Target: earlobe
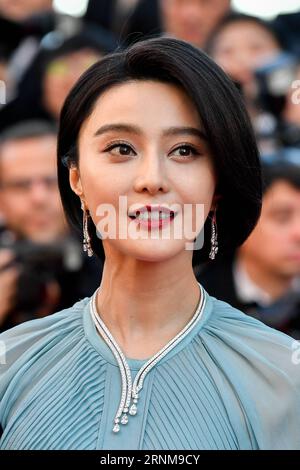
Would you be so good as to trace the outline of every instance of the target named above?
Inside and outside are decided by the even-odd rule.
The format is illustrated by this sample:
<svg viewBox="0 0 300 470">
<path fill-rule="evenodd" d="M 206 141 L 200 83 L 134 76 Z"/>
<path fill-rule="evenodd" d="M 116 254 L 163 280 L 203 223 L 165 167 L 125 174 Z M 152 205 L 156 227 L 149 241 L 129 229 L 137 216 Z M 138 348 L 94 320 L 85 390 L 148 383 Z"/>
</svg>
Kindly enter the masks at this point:
<svg viewBox="0 0 300 470">
<path fill-rule="evenodd" d="M 83 195 L 83 191 L 79 171 L 77 167 L 71 167 L 69 170 L 69 181 L 71 188 L 74 192 L 76 194 L 80 197 L 84 196 Z"/>
</svg>

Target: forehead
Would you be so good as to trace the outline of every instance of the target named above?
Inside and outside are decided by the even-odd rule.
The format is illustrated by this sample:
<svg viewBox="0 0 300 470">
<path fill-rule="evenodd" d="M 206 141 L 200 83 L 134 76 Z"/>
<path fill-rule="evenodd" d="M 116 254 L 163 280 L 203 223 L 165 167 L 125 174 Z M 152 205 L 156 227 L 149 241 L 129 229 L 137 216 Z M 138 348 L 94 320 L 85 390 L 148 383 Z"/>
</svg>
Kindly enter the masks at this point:
<svg viewBox="0 0 300 470">
<path fill-rule="evenodd" d="M 192 6 L 202 12 L 202 10 L 215 12 L 217 8 L 217 10 L 222 10 L 228 8 L 230 1 L 228 0 L 160 0 L 160 8 L 167 11 L 172 8 L 176 9 L 181 8 L 185 8 L 185 7 L 189 8 Z"/>
<path fill-rule="evenodd" d="M 146 130 L 157 129 L 164 127 L 180 125 L 192 125 L 197 127 L 201 127 L 200 117 L 197 109 L 195 105 L 185 92 L 178 86 L 157 81 L 147 80 L 137 80 L 128 82 L 114 86 L 104 92 L 98 99 L 95 104 L 93 111 L 82 127 L 80 135 L 86 132 L 95 132 L 99 126 L 107 123 L 122 122 L 126 122 L 138 125 Z"/>
<path fill-rule="evenodd" d="M 242 20 L 240 21 L 232 22 L 225 26 L 220 32 L 218 36 L 223 40 L 228 38 L 228 40 L 234 35 L 239 35 L 245 43 L 248 40 L 263 40 L 267 42 L 271 42 L 277 45 L 277 41 L 270 31 L 262 25 L 253 21 Z M 238 42 L 234 45 L 238 46 Z"/>
<path fill-rule="evenodd" d="M 28 174 L 29 175 L 35 174 L 48 168 L 56 168 L 56 137 L 51 135 L 38 137 L 14 140 L 6 142 L 1 146 L 0 153 L 0 164 L 2 177 L 8 175 Z"/>
<path fill-rule="evenodd" d="M 263 202 L 266 207 L 272 206 L 277 207 L 281 204 L 296 204 L 300 209 L 300 188 L 295 187 L 290 182 L 283 180 L 278 180 L 273 183 L 269 188 L 265 194 Z"/>
</svg>

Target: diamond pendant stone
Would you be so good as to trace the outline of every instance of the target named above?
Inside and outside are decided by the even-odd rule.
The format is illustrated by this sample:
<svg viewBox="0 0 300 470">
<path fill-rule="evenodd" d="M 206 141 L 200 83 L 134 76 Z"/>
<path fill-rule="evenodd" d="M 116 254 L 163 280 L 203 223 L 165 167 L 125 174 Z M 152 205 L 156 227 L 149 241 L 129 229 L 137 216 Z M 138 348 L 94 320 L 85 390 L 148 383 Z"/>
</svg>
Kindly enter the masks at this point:
<svg viewBox="0 0 300 470">
<path fill-rule="evenodd" d="M 125 414 L 124 414 L 121 419 L 121 424 L 126 425 L 128 422 L 128 416 Z"/>
<path fill-rule="evenodd" d="M 133 416 L 136 415 L 137 411 L 137 408 L 135 404 L 134 404 L 130 407 L 129 414 Z"/>
<path fill-rule="evenodd" d="M 118 433 L 120 431 L 120 427 L 119 424 L 115 424 L 114 428 L 113 426 L 113 431 L 114 433 Z"/>
</svg>

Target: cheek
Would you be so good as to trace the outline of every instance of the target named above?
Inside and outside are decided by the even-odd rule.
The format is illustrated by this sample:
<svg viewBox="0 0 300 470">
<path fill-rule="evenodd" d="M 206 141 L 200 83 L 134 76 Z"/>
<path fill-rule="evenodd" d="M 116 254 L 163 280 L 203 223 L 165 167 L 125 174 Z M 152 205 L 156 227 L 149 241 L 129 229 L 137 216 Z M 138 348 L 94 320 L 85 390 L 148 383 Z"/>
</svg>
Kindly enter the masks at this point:
<svg viewBox="0 0 300 470">
<path fill-rule="evenodd" d="M 119 196 L 126 195 L 128 192 L 130 184 L 129 183 L 130 179 L 128 174 L 123 171 L 114 171 L 108 167 L 103 166 L 101 169 L 91 165 L 81 170 L 81 179 L 83 192 L 87 205 L 91 212 L 95 214 L 97 209 L 100 204 L 111 204 L 115 207 L 116 211 L 118 210 Z"/>
<path fill-rule="evenodd" d="M 289 230 L 288 225 L 283 224 L 276 221 L 270 220 L 265 226 L 265 234 L 266 242 L 270 244 L 271 246 L 276 245 L 279 249 L 279 245 L 283 243 L 287 239 L 289 232 Z"/>
<path fill-rule="evenodd" d="M 200 203 L 210 207 L 214 193 L 216 181 L 213 173 L 211 169 L 206 169 L 203 171 L 196 169 L 192 168 L 184 174 L 180 175 L 176 183 L 178 190 L 178 194 L 180 194 L 184 200 L 183 202 Z"/>
<path fill-rule="evenodd" d="M 273 221 L 265 221 L 257 226 L 250 236 L 246 243 L 251 250 L 256 253 L 261 253 L 261 256 L 266 259 L 273 259 L 277 258 L 279 254 L 281 249 L 285 244 L 285 231 L 282 226 L 280 226 Z"/>
<path fill-rule="evenodd" d="M 7 213 L 7 215 L 11 218 L 17 218 L 23 214 L 25 213 L 26 214 L 30 208 L 25 197 L 21 198 L 12 196 L 14 195 L 8 196 L 3 196 L 3 197 L 1 201 L 1 208 L 3 208 L 3 212 Z"/>
<path fill-rule="evenodd" d="M 55 194 L 51 197 L 52 203 L 50 207 L 52 206 L 53 210 L 54 210 L 58 213 L 63 213 L 63 208 L 61 198 L 59 194 L 60 193 L 55 192 Z"/>
</svg>

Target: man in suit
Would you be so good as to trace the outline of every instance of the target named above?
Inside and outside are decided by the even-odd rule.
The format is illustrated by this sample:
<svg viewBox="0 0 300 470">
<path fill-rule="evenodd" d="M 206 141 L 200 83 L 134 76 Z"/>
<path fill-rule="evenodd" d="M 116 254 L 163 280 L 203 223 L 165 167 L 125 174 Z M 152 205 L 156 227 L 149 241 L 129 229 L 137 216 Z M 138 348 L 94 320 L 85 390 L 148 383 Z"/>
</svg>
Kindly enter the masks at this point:
<svg viewBox="0 0 300 470">
<path fill-rule="evenodd" d="M 264 193 L 262 213 L 259 222 L 249 237 L 236 253 L 218 259 L 214 262 L 200 268 L 197 274 L 198 279 L 210 294 L 233 305 L 248 314 L 258 318 L 265 323 L 300 340 L 300 165 L 293 164 L 282 161 L 263 166 L 264 184 Z"/>
</svg>

